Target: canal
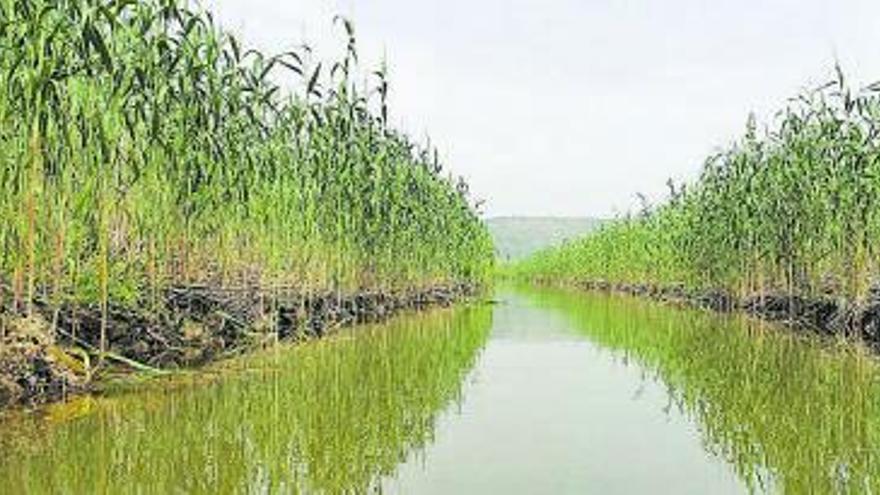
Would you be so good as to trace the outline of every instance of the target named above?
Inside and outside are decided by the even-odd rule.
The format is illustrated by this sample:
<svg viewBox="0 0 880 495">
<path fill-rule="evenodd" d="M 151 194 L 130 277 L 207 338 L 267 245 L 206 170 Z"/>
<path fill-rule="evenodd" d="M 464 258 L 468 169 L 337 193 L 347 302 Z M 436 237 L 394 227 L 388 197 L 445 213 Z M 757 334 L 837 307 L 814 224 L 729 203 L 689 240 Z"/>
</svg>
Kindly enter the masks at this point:
<svg viewBox="0 0 880 495">
<path fill-rule="evenodd" d="M 878 490 L 880 419 L 876 358 L 856 346 L 801 336 L 743 317 L 718 315 L 621 296 L 553 289 L 499 288 L 493 304 L 477 304 L 400 317 L 384 324 L 345 330 L 328 339 L 267 350 L 195 373 L 140 385 L 135 390 L 76 400 L 33 414 L 13 414 L 0 422 L 0 493 L 684 493 L 870 493 Z"/>
</svg>

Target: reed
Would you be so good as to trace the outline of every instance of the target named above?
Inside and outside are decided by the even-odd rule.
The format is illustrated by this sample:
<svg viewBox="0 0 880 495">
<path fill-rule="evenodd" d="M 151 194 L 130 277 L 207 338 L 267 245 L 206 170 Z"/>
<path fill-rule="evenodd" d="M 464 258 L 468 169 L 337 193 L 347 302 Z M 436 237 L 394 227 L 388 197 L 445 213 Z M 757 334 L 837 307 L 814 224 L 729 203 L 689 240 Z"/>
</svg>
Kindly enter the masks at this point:
<svg viewBox="0 0 880 495">
<path fill-rule="evenodd" d="M 720 290 L 740 298 L 773 294 L 819 297 L 831 296 L 854 303 L 869 299 L 880 268 L 880 139 L 880 83 L 855 92 L 849 88 L 839 68 L 835 80 L 789 101 L 769 129 L 761 132 L 752 116 L 743 137 L 730 147 L 708 158 L 697 181 L 678 186 L 669 181 L 669 200 L 607 223 L 595 233 L 557 248 L 546 250 L 509 269 L 519 277 L 684 287 L 695 291 Z"/>
<path fill-rule="evenodd" d="M 493 266 L 491 241 L 464 184 L 443 172 L 436 152 L 388 126 L 387 72 L 383 67 L 361 85 L 354 29 L 349 20 L 336 20 L 347 44 L 339 61 L 317 61 L 306 47 L 272 56 L 250 49 L 215 24 L 212 15 L 183 0 L 1 0 L 0 9 L 0 209 L 0 304 L 28 313 L 36 301 L 54 308 L 66 304 L 154 305 L 168 286 L 203 284 L 221 287 L 256 286 L 268 289 L 351 292 L 364 289 L 402 291 L 442 284 L 482 282 Z"/>
</svg>

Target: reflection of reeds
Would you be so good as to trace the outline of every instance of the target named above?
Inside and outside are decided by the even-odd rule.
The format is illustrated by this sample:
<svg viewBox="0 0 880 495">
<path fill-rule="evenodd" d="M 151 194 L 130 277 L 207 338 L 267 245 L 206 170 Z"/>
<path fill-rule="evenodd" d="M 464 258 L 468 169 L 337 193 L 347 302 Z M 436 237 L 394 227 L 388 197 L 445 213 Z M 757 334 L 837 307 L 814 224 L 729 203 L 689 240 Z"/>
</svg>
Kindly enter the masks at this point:
<svg viewBox="0 0 880 495">
<path fill-rule="evenodd" d="M 387 84 L 384 68 L 376 72 L 377 89 L 356 86 L 354 30 L 348 21 L 339 21 L 349 41 L 344 57 L 333 65 L 313 62 L 306 48 L 270 57 L 246 48 L 214 25 L 211 15 L 194 11 L 181 1 L 16 0 L 0 3 L 0 195 L 0 302 L 26 311 L 34 301 L 132 304 L 147 301 L 168 285 L 209 284 L 225 286 L 254 285 L 310 290 L 351 290 L 366 287 L 397 289 L 483 278 L 492 262 L 491 242 L 470 201 L 466 187 L 442 175 L 436 156 L 387 126 Z M 287 97 L 274 81 L 282 76 L 299 89 Z"/>
<path fill-rule="evenodd" d="M 197 382 L 171 390 L 161 384 L 138 393 L 100 400 L 80 414 L 79 407 L 54 407 L 55 417 L 73 414 L 77 419 L 54 424 L 31 417 L 0 434 L 0 493 L 176 493 L 371 493 L 383 476 L 391 475 L 405 458 L 432 443 L 436 418 L 450 403 L 459 400 L 462 384 L 485 342 L 491 323 L 491 308 L 483 306 L 430 312 L 419 316 L 394 319 L 387 325 L 361 328 L 357 332 L 255 355 L 191 377 Z"/>
<path fill-rule="evenodd" d="M 875 88 L 856 93 L 850 91 L 839 72 L 836 81 L 795 98 L 779 116 L 775 130 L 762 134 L 751 119 L 745 136 L 731 148 L 708 159 L 697 182 L 679 187 L 670 182 L 670 201 L 603 226 L 599 232 L 555 250 L 545 251 L 523 264 L 519 270 L 530 276 L 600 280 L 632 284 L 683 285 L 698 290 L 719 289 L 741 297 L 771 293 L 816 296 L 830 292 L 854 302 L 864 301 L 880 267 L 880 193 L 880 101 Z"/>
<path fill-rule="evenodd" d="M 675 402 L 700 425 L 708 449 L 730 462 L 744 481 L 756 492 L 775 491 L 786 493 L 872 493 L 880 489 L 880 458 L 876 455 L 880 437 L 880 406 L 877 365 L 863 348 L 849 344 L 821 342 L 774 329 L 748 318 L 724 318 L 698 311 L 672 309 L 661 304 L 628 297 L 550 290 L 538 293 L 543 305 L 561 310 L 591 340 L 656 374 L 668 387 Z"/>
</svg>

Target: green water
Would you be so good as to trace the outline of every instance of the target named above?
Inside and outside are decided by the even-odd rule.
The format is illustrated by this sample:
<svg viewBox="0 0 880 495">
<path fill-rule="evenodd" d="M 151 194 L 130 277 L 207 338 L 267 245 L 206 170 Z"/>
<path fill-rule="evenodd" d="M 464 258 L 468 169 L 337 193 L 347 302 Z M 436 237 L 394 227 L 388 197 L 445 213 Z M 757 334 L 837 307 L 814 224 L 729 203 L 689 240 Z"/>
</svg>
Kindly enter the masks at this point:
<svg viewBox="0 0 880 495">
<path fill-rule="evenodd" d="M 262 353 L 183 379 L 101 399 L 84 399 L 37 414 L 6 418 L 0 422 L 0 493 L 601 493 L 880 493 L 880 401 L 877 360 L 855 347 L 801 338 L 743 318 L 724 317 L 623 297 L 558 290 L 504 289 L 498 295 L 499 304 L 435 311 L 345 332 L 331 339 Z"/>
</svg>

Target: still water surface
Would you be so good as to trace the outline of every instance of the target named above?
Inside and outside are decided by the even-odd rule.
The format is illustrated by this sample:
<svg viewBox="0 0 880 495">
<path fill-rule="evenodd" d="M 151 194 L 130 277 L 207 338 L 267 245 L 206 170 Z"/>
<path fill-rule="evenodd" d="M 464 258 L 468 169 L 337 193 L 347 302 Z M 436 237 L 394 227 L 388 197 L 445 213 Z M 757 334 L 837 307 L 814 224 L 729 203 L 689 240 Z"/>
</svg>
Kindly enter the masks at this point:
<svg viewBox="0 0 880 495">
<path fill-rule="evenodd" d="M 194 376 L 111 397 L 80 400 L 33 415 L 0 421 L 0 493 L 623 493 L 873 493 L 880 487 L 880 399 L 876 359 L 853 347 L 800 338 L 743 318 L 722 317 L 630 298 L 560 290 L 501 289 L 497 304 L 436 311 L 344 332 L 331 339 L 260 353 Z"/>
</svg>

